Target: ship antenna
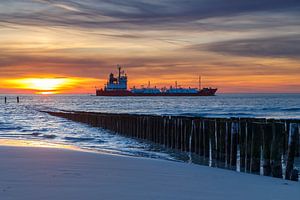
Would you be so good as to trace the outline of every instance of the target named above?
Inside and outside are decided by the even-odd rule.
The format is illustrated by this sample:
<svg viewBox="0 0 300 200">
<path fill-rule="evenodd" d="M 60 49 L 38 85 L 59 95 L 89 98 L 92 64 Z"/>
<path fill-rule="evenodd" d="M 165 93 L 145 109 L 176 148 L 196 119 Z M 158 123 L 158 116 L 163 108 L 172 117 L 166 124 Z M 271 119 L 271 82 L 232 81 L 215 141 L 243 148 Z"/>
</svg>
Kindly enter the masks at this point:
<svg viewBox="0 0 300 200">
<path fill-rule="evenodd" d="M 202 79 L 201 81 L 201 75 L 199 75 L 199 84 L 198 82 L 199 86 L 198 87 L 200 91 L 202 88 L 202 81 L 201 83 Z"/>
<path fill-rule="evenodd" d="M 118 66 L 119 75 L 118 76 L 120 81 L 121 73 L 121 67 L 118 63 L 117 68 Z"/>
</svg>

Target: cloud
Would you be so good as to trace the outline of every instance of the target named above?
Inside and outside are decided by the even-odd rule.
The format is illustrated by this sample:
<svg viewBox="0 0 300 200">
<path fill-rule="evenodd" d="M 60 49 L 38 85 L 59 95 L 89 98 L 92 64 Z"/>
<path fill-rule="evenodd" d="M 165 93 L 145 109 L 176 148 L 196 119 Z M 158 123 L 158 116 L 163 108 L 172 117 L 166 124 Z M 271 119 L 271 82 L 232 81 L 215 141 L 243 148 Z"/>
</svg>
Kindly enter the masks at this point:
<svg viewBox="0 0 300 200">
<path fill-rule="evenodd" d="M 33 53 L 30 49 L 14 51 L 2 48 L 0 51 L 0 77 L 27 77 L 33 74 L 36 76 L 44 75 L 67 76 L 81 76 L 95 78 L 102 78 L 106 79 L 107 74 L 115 70 L 117 63 L 121 64 L 131 76 L 132 80 L 152 77 L 151 79 L 155 78 L 163 80 L 168 79 L 173 79 L 179 76 L 182 78 L 186 77 L 188 79 L 196 74 L 201 74 L 208 77 L 237 76 L 250 75 L 268 75 L 272 74 L 281 75 L 291 75 L 299 73 L 299 68 L 295 67 L 298 63 L 296 61 L 288 60 L 281 61 L 279 60 L 273 60 L 271 63 L 261 58 L 238 59 L 233 59 L 229 56 L 218 56 L 204 53 L 194 54 L 192 47 L 185 50 L 178 51 L 173 54 L 149 55 L 145 56 L 139 55 L 134 56 L 125 54 L 121 56 L 113 55 L 104 55 L 100 53 L 95 56 L 86 55 L 81 53 L 86 49 L 59 49 L 42 53 L 37 52 Z M 78 54 L 72 56 L 64 51 L 70 52 L 79 51 Z M 191 53 L 194 55 L 187 56 Z M 53 54 L 54 51 L 58 54 Z"/>
<path fill-rule="evenodd" d="M 246 13 L 267 12 L 293 12 L 299 15 L 300 1 L 296 0 L 255 0 L 249 1 L 233 0 L 229 2 L 225 0 L 155 0 L 151 1 L 141 0 L 89 0 L 85 1 L 73 0 L 41 0 L 24 3 L 23 1 L 17 0 L 10 3 L 6 3 L 6 7 L 0 8 L 0 22 L 24 25 L 41 26 L 62 26 L 84 28 L 102 28 L 125 29 L 141 29 L 141 27 L 149 29 L 162 29 L 186 27 L 193 22 L 214 17 L 226 17 L 238 15 Z M 16 9 L 4 11 L 8 6 Z M 195 24 L 189 28 L 195 28 Z"/>
<path fill-rule="evenodd" d="M 70 6 L 62 4 L 53 4 L 53 6 L 54 6 L 65 9 L 65 10 L 69 11 L 80 12 L 80 10 L 75 7 Z"/>
<path fill-rule="evenodd" d="M 300 35 L 292 35 L 270 38 L 264 38 L 244 39 L 227 41 L 212 43 L 205 45 L 193 45 L 187 48 L 195 50 L 206 50 L 222 54 L 228 54 L 240 56 L 259 57 L 272 57 L 295 58 L 300 59 Z"/>
<path fill-rule="evenodd" d="M 200 73 L 206 77 L 214 77 L 221 80 L 225 77 L 236 77 L 240 80 L 249 75 L 269 76 L 276 75 L 293 76 L 299 72 L 299 58 L 300 0 L 151 0 L 27 0 L 2 0 L 0 6 L 0 77 L 20 77 L 49 75 L 54 76 L 78 76 L 98 78 L 105 78 L 110 71 L 114 70 L 117 63 L 124 65 L 130 76 L 130 80 L 155 78 L 162 81 L 169 79 L 189 82 L 193 76 Z"/>
</svg>

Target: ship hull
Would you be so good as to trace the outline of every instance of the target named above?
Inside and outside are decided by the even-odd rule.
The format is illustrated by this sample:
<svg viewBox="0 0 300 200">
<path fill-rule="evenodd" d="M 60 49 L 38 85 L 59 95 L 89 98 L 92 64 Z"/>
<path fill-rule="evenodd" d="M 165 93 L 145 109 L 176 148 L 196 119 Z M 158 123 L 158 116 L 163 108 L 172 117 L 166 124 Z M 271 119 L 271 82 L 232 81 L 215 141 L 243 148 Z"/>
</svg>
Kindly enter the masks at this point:
<svg viewBox="0 0 300 200">
<path fill-rule="evenodd" d="M 111 91 L 97 90 L 96 92 L 96 96 L 214 96 L 217 90 L 218 89 L 210 89 L 206 91 L 200 91 L 197 93 L 134 93 L 130 91 L 126 90 L 127 91 Z"/>
</svg>

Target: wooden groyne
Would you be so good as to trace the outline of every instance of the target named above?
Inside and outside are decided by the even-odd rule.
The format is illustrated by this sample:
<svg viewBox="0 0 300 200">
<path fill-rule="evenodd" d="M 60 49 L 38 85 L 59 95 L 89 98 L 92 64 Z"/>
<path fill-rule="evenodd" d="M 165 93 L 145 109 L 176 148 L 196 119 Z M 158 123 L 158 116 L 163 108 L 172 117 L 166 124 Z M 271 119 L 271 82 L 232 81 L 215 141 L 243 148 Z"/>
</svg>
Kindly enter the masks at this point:
<svg viewBox="0 0 300 200">
<path fill-rule="evenodd" d="M 298 170 L 294 160 L 300 157 L 300 120 L 282 120 L 268 119 L 246 118 L 204 118 L 194 117 L 172 116 L 141 115 L 135 114 L 117 114 L 86 112 L 67 112 L 46 112 L 52 115 L 72 120 L 78 122 L 86 123 L 96 127 L 107 129 L 122 135 L 146 140 L 163 145 L 168 148 L 175 149 L 195 155 L 199 155 L 205 160 L 209 160 L 212 166 L 232 169 L 243 172 L 259 174 L 298 181 Z"/>
</svg>

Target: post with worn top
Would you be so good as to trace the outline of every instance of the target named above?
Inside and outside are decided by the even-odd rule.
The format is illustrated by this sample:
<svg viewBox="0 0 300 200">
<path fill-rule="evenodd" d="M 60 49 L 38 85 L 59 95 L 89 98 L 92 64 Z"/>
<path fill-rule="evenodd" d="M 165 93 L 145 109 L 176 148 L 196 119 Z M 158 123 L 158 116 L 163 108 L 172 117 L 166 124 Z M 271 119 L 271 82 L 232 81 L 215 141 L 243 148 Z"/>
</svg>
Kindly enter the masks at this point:
<svg viewBox="0 0 300 200">
<path fill-rule="evenodd" d="M 298 170 L 294 168 L 294 160 L 296 152 L 296 148 L 298 139 L 298 125 L 295 123 L 290 123 L 289 133 L 288 144 L 287 162 L 286 169 L 286 176 L 285 174 L 286 179 L 291 180 L 297 181 L 298 179 Z"/>
</svg>

